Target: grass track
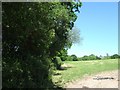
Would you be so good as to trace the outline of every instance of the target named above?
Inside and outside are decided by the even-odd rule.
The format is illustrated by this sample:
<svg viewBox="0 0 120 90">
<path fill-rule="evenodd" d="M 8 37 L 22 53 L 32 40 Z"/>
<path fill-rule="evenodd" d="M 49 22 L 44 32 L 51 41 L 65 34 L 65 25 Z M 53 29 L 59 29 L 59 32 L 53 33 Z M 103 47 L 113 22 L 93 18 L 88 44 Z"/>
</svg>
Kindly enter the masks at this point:
<svg viewBox="0 0 120 90">
<path fill-rule="evenodd" d="M 58 70 L 56 71 L 62 75 L 59 75 L 53 76 L 53 80 L 55 83 L 56 81 L 58 85 L 62 86 L 66 83 L 72 81 L 73 81 L 79 78 L 79 79 L 86 75 L 90 75 L 105 71 L 117 70 L 118 68 L 118 59 L 111 59 L 107 60 L 101 60 L 85 61 L 65 61 L 64 63 L 67 65 L 71 66 L 71 68 L 69 68 L 66 70 L 61 70 L 63 71 Z"/>
</svg>

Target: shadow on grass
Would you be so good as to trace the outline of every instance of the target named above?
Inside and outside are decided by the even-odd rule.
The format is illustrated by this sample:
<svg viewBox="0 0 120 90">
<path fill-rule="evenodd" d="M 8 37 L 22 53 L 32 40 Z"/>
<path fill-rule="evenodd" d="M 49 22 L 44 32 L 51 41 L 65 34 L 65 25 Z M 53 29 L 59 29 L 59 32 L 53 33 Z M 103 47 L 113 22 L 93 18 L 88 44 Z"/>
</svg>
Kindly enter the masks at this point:
<svg viewBox="0 0 120 90">
<path fill-rule="evenodd" d="M 59 70 L 66 70 L 70 68 L 75 68 L 70 66 L 69 66 L 67 67 L 60 67 Z"/>
<path fill-rule="evenodd" d="M 54 76 L 61 75 L 61 73 L 54 73 Z"/>
</svg>

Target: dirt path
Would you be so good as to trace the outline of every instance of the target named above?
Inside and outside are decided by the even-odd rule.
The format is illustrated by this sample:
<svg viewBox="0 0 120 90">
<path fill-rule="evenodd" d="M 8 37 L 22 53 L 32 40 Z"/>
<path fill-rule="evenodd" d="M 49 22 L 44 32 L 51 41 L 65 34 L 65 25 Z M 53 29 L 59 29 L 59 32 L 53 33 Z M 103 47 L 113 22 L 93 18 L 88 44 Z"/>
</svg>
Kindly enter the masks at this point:
<svg viewBox="0 0 120 90">
<path fill-rule="evenodd" d="M 110 71 L 104 72 L 91 76 L 85 76 L 83 79 L 75 81 L 71 83 L 66 84 L 65 88 L 118 88 L 118 70 L 114 71 Z"/>
</svg>

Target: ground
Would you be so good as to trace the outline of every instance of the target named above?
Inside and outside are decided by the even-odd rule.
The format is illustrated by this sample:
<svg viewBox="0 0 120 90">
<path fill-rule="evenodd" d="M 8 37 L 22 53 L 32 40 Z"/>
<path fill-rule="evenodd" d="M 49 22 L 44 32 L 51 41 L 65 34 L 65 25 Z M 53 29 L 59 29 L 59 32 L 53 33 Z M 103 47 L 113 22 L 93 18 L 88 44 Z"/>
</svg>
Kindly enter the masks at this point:
<svg viewBox="0 0 120 90">
<path fill-rule="evenodd" d="M 79 79 L 73 82 L 67 83 L 65 86 L 65 88 L 118 88 L 118 70 L 113 70 L 115 71 L 107 71 L 100 73 L 99 73 L 95 75 L 89 76 L 85 75 L 84 78 L 79 80 Z"/>
</svg>

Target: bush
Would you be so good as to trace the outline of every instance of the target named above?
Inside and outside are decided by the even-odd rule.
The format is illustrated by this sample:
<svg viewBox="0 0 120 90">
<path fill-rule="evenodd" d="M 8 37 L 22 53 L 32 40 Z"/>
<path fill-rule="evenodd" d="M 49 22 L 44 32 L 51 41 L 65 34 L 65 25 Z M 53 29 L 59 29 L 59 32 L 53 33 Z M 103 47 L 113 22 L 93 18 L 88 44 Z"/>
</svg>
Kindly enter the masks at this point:
<svg viewBox="0 0 120 90">
<path fill-rule="evenodd" d="M 53 60 L 54 65 L 56 68 L 56 69 L 60 70 L 61 68 L 61 66 L 63 63 L 60 57 L 55 57 Z"/>
<path fill-rule="evenodd" d="M 41 59 L 43 58 L 30 56 L 24 60 L 22 60 L 14 58 L 4 58 L 3 65 L 4 65 L 3 68 L 3 86 L 4 84 L 3 88 L 5 87 L 14 88 L 12 87 L 21 88 L 48 88 L 53 87 L 51 75 L 52 73 L 52 68 L 50 68 L 51 63 L 49 59 L 42 60 L 44 59 Z M 13 61 L 11 62 L 7 62 L 6 64 L 5 59 L 9 60 L 7 61 Z M 42 84 L 45 83 L 47 84 Z"/>
<path fill-rule="evenodd" d="M 72 57 L 70 56 L 68 56 L 66 61 L 72 61 Z"/>
</svg>

